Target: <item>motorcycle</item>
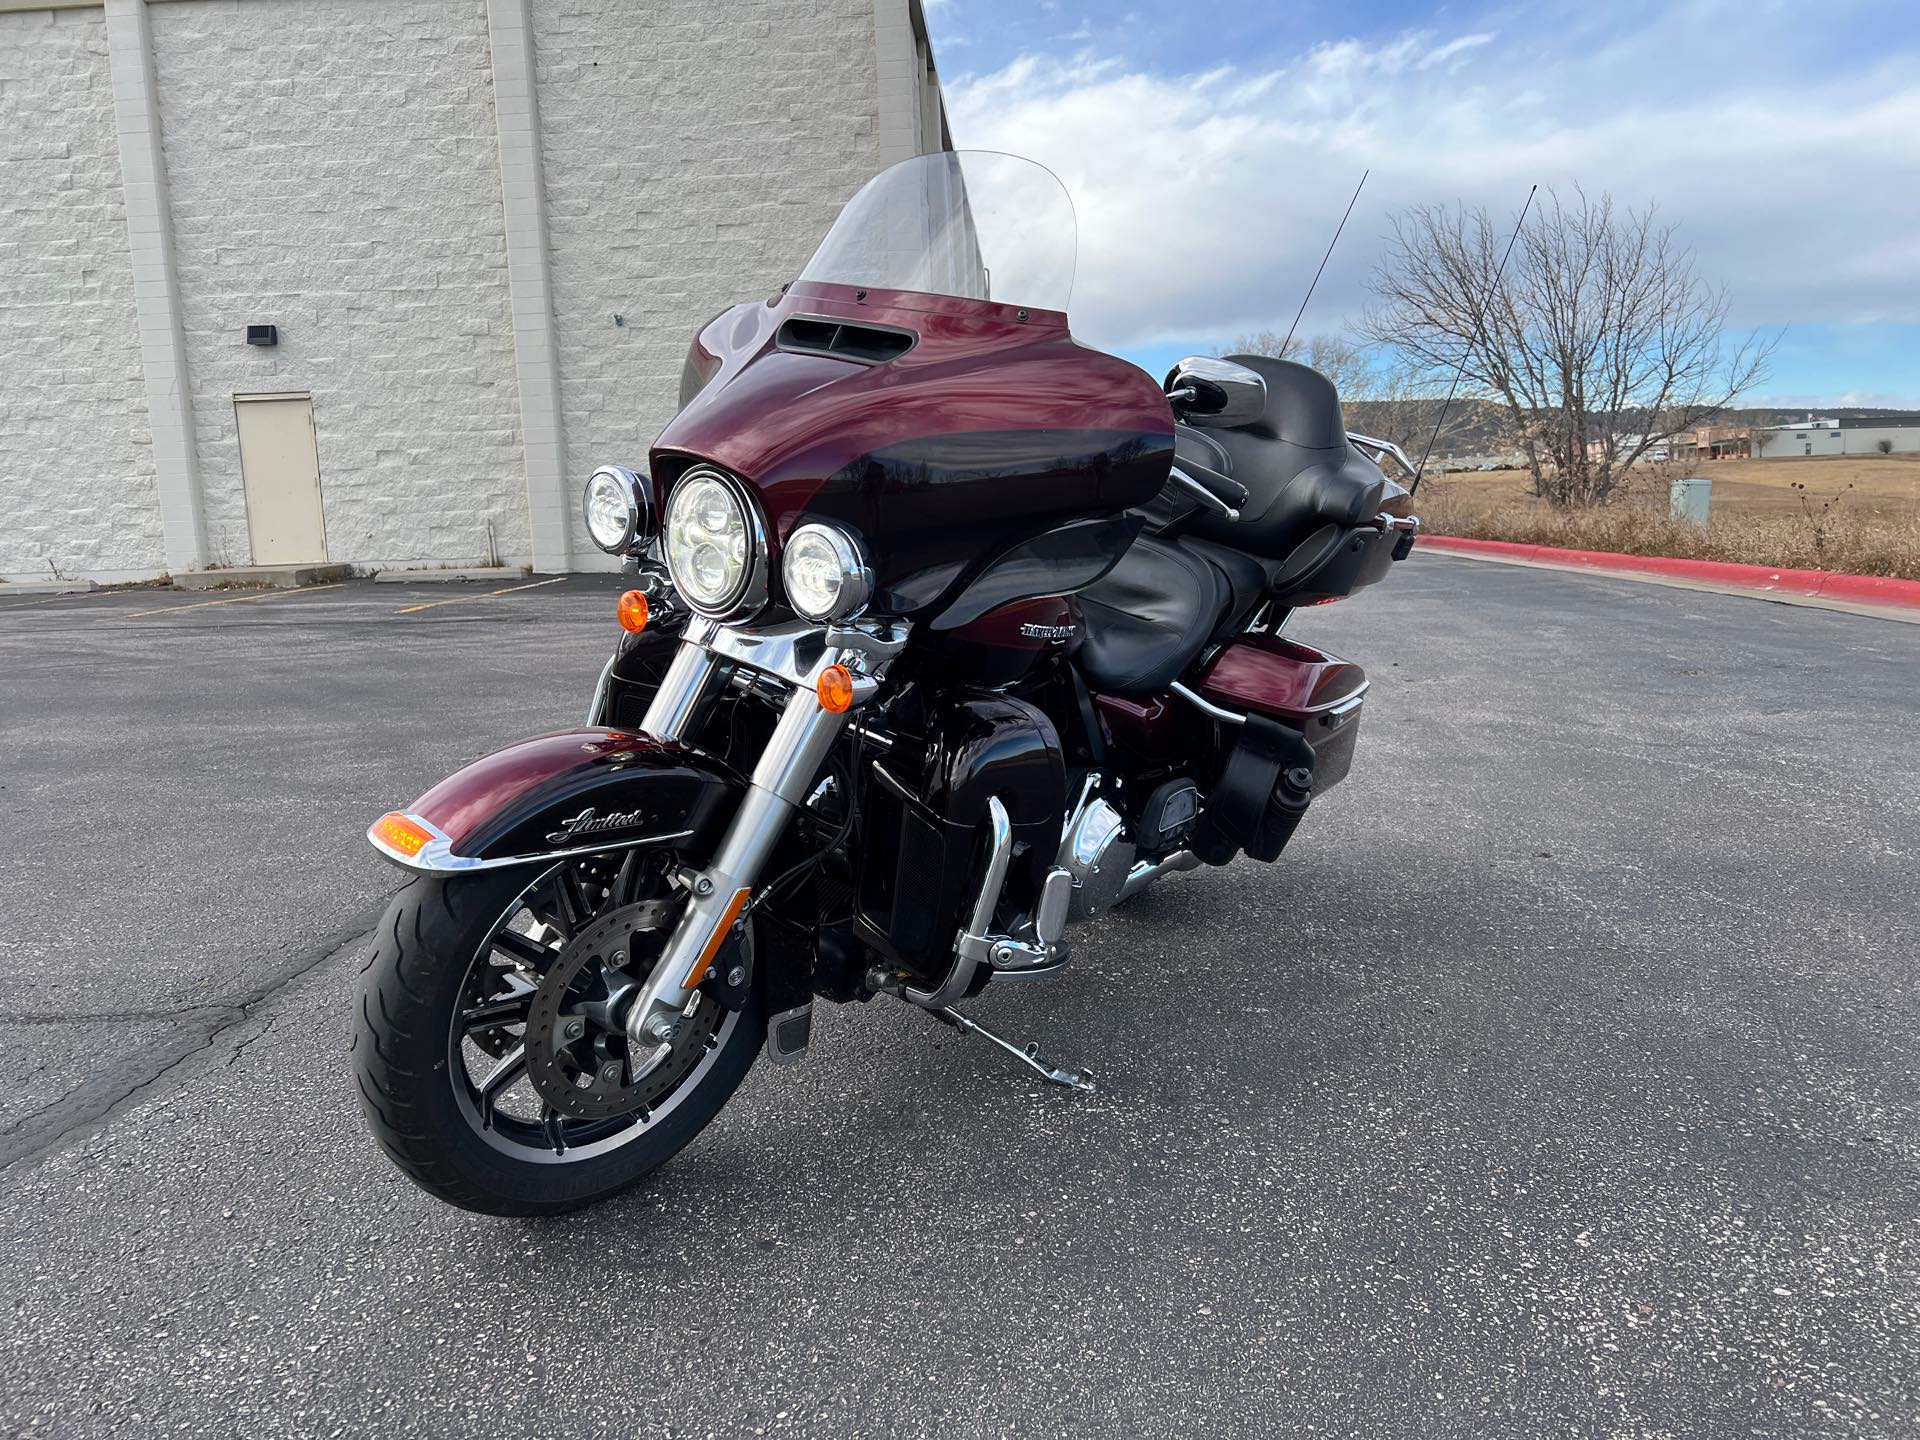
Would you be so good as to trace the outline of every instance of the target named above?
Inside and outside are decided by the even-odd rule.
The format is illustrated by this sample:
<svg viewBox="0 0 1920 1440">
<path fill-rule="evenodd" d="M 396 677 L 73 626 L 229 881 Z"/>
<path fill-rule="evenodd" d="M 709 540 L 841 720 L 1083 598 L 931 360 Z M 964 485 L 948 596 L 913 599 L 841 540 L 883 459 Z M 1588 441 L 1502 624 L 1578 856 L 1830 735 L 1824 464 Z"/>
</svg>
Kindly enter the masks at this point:
<svg viewBox="0 0 1920 1440">
<path fill-rule="evenodd" d="M 919 157 L 890 167 L 855 194 L 796 281 L 709 321 L 690 345 L 676 414 L 639 470 L 609 464 L 585 483 L 586 532 L 634 577 L 616 606 L 621 630 L 582 727 L 521 741 L 477 760 L 370 827 L 373 846 L 414 877 L 393 902 L 359 984 L 353 1058 L 364 1115 L 392 1161 L 436 1197 L 479 1212 L 531 1216 L 596 1202 L 657 1169 L 713 1119 L 758 1057 L 789 1064 L 807 1053 L 814 1005 L 891 999 L 995 1044 L 1050 1083 L 1091 1089 L 1092 1078 L 994 1034 L 956 1007 L 989 985 L 1043 980 L 1070 962 L 1070 930 L 1175 871 L 1282 855 L 1313 801 L 1349 773 L 1368 683 L 1363 668 L 1282 634 L 1291 613 L 1377 583 L 1414 544 L 1408 460 L 1394 445 L 1346 431 L 1335 387 L 1306 366 L 1254 355 L 1181 360 L 1163 382 L 1073 339 L 1065 312 L 1076 258 L 1073 207 L 1051 171 L 1008 155 L 964 151 Z"/>
</svg>

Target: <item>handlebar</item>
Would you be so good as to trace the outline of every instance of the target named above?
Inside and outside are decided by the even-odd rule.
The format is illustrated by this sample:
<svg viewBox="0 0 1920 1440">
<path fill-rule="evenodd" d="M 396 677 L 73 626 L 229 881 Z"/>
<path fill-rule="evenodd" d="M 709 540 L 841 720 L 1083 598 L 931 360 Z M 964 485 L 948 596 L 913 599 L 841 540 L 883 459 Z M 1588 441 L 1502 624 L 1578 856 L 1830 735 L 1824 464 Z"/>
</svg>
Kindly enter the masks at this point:
<svg viewBox="0 0 1920 1440">
<path fill-rule="evenodd" d="M 1183 460 L 1171 468 L 1170 477 L 1204 502 L 1212 506 L 1227 519 L 1238 521 L 1242 507 L 1247 503 L 1250 493 L 1246 487 L 1230 477 L 1188 460 Z"/>
</svg>

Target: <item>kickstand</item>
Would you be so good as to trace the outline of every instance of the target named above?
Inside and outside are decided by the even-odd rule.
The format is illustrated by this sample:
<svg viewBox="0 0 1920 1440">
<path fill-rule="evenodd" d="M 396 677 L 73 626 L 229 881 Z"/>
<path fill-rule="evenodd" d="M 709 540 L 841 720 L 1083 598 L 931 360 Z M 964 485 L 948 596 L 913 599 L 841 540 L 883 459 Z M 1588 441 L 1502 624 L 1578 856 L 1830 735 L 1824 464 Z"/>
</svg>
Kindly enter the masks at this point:
<svg viewBox="0 0 1920 1440">
<path fill-rule="evenodd" d="M 1024 1050 L 949 1006 L 941 1009 L 927 1011 L 930 1015 L 964 1034 L 977 1034 L 1027 1066 L 1049 1083 L 1088 1092 L 1095 1090 L 1092 1072 L 1051 1066 L 1037 1058 L 1038 1043 L 1027 1046 Z"/>
</svg>

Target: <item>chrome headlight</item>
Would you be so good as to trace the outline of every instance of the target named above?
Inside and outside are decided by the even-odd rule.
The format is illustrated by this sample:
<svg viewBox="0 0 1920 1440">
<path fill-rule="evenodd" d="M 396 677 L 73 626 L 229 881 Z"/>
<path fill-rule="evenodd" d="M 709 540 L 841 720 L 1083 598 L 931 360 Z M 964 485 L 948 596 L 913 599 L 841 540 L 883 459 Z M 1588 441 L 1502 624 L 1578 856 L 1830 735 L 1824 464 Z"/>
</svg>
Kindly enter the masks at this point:
<svg viewBox="0 0 1920 1440">
<path fill-rule="evenodd" d="M 693 609 L 714 618 L 732 618 L 758 608 L 766 599 L 767 543 L 757 507 L 742 485 L 731 477 L 708 467 L 697 467 L 683 475 L 673 489 L 667 507 L 665 530 L 666 559 L 675 588 Z"/>
<path fill-rule="evenodd" d="M 614 554 L 631 553 L 641 548 L 652 538 L 655 527 L 648 490 L 644 481 L 634 470 L 609 464 L 596 469 L 587 482 L 583 496 L 583 516 L 589 537 L 601 550 Z"/>
<path fill-rule="evenodd" d="M 787 602 L 803 617 L 818 621 L 846 619 L 860 612 L 871 596 L 872 578 L 853 539 L 837 527 L 814 522 L 794 529 L 784 546 L 782 574 Z"/>
</svg>

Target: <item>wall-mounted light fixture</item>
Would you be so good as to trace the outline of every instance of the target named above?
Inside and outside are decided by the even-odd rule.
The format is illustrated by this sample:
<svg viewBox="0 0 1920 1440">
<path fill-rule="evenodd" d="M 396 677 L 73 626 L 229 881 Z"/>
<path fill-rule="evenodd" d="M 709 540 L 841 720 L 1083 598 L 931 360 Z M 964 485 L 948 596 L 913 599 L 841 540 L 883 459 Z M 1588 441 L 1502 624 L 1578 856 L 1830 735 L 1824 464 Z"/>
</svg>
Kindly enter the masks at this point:
<svg viewBox="0 0 1920 1440">
<path fill-rule="evenodd" d="M 278 344 L 278 333 L 277 326 L 273 324 L 249 324 L 246 328 L 246 343 L 250 345 L 272 347 Z"/>
</svg>

